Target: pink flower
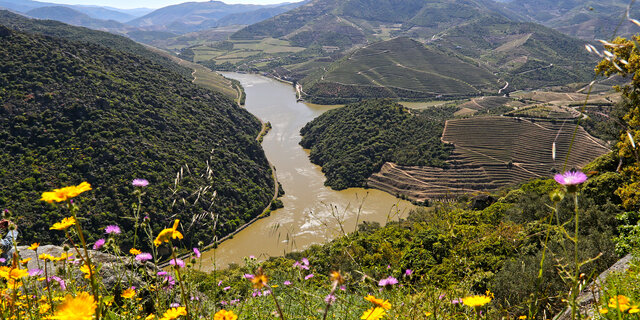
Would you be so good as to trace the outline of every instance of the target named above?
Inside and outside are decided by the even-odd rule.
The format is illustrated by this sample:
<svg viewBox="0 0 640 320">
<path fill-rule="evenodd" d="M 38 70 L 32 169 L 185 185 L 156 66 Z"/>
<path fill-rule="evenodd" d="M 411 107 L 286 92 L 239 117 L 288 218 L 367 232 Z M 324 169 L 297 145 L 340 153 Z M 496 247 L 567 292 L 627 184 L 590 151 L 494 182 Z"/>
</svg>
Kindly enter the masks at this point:
<svg viewBox="0 0 640 320">
<path fill-rule="evenodd" d="M 217 285 L 217 286 L 221 286 L 223 282 L 224 281 L 220 280 Z"/>
<path fill-rule="evenodd" d="M 96 241 L 93 246 L 93 250 L 99 250 L 105 243 L 105 239 L 101 238 Z"/>
<path fill-rule="evenodd" d="M 229 286 L 226 287 L 225 288 L 224 286 L 223 291 L 227 291 L 231 289 L 231 287 Z"/>
<path fill-rule="evenodd" d="M 185 266 L 185 264 L 183 260 L 179 259 L 174 259 L 170 260 L 170 265 L 172 265 L 177 266 L 181 268 Z"/>
<path fill-rule="evenodd" d="M 413 273 L 414 272 L 410 269 L 406 269 L 405 274 L 405 276 L 411 276 Z"/>
<path fill-rule="evenodd" d="M 325 297 L 324 301 L 329 304 L 333 303 L 336 299 L 337 298 L 333 295 L 330 294 Z"/>
<path fill-rule="evenodd" d="M 244 274 L 244 278 L 247 279 L 253 279 L 254 277 L 254 275 L 252 274 Z"/>
<path fill-rule="evenodd" d="M 200 258 L 201 256 L 201 254 L 199 250 L 197 249 L 199 248 L 193 248 L 193 250 L 197 258 Z"/>
<path fill-rule="evenodd" d="M 379 286 L 383 287 L 386 286 L 390 286 L 398 283 L 398 281 L 397 279 L 390 276 L 389 277 L 385 279 L 381 279 L 379 282 Z"/>
<path fill-rule="evenodd" d="M 115 225 L 110 225 L 105 228 L 105 233 L 108 234 L 120 234 L 121 232 L 121 230 L 119 226 Z"/>
<path fill-rule="evenodd" d="M 149 184 L 148 180 L 144 179 L 135 179 L 132 181 L 132 185 L 138 187 L 145 187 Z"/>
<path fill-rule="evenodd" d="M 283 282 L 283 285 L 287 286 L 291 284 L 291 282 L 287 280 Z"/>
<path fill-rule="evenodd" d="M 306 278 L 303 279 L 307 280 L 315 276 L 313 275 L 315 274 L 310 274 L 304 277 Z"/>
<path fill-rule="evenodd" d="M 561 174 L 556 174 L 554 177 L 555 181 L 559 183 L 560 184 L 567 186 L 572 186 L 580 184 L 586 181 L 587 179 L 587 175 L 580 171 L 568 171 Z"/>
<path fill-rule="evenodd" d="M 137 261 L 144 262 L 152 259 L 153 258 L 151 254 L 143 252 L 144 253 L 137 254 L 135 258 Z"/>
<path fill-rule="evenodd" d="M 44 271 L 41 269 L 31 269 L 29 270 L 28 271 L 29 275 L 33 277 L 34 276 L 40 276 L 44 274 Z"/>
<path fill-rule="evenodd" d="M 302 269 L 309 270 L 309 262 L 307 258 L 303 258 L 302 257 L 301 262 L 296 261 L 293 265 L 293 267 L 297 267 L 302 270 Z"/>
</svg>

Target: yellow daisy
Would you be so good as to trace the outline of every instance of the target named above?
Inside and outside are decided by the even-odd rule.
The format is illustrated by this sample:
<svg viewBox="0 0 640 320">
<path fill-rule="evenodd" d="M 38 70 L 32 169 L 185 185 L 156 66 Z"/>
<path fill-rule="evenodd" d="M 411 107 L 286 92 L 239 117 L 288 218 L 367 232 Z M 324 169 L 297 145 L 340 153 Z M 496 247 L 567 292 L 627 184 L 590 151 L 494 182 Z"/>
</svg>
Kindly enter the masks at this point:
<svg viewBox="0 0 640 320">
<path fill-rule="evenodd" d="M 76 219 L 73 217 L 65 217 L 61 222 L 55 223 L 51 228 L 50 226 L 50 230 L 65 230 L 70 227 L 76 224 Z"/>
<path fill-rule="evenodd" d="M 384 309 L 379 307 L 375 307 L 368 310 L 364 312 L 360 319 L 365 320 L 377 320 L 383 317 L 386 313 Z"/>
<path fill-rule="evenodd" d="M 42 196 L 40 200 L 45 201 L 49 203 L 65 201 L 74 197 L 86 191 L 92 190 L 91 186 L 88 182 L 83 182 L 79 185 L 75 186 L 70 186 L 52 190 L 54 191 L 46 192 L 42 193 Z"/>
<path fill-rule="evenodd" d="M 54 315 L 50 319 L 63 320 L 92 320 L 96 307 L 96 303 L 92 295 L 86 292 L 82 292 L 74 298 L 70 295 L 66 296 L 64 301 L 57 309 Z"/>
</svg>

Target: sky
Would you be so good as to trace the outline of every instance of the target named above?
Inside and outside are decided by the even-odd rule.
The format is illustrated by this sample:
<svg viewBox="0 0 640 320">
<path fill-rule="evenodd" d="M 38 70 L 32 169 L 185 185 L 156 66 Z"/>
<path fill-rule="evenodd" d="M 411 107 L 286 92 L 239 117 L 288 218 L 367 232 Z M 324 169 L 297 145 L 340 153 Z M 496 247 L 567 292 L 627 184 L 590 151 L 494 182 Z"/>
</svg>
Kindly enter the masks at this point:
<svg viewBox="0 0 640 320">
<path fill-rule="evenodd" d="M 186 2 L 204 2 L 209 0 L 133 0 L 39 0 L 43 2 L 66 4 L 95 5 L 127 9 L 147 7 L 148 8 L 158 8 L 170 5 Z M 220 0 L 228 4 L 273 4 L 285 2 L 298 2 L 302 0 Z"/>
</svg>

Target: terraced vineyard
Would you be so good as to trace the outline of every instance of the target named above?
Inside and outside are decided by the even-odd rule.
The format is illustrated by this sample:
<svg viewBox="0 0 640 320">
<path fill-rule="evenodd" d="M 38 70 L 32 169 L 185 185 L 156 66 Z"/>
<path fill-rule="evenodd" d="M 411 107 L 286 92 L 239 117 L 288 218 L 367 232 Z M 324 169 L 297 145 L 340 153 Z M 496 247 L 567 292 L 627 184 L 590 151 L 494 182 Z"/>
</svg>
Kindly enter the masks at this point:
<svg viewBox="0 0 640 320">
<path fill-rule="evenodd" d="M 494 190 L 507 185 L 519 183 L 533 178 L 551 177 L 554 169 L 561 172 L 568 151 L 574 126 L 568 123 L 524 120 L 504 117 L 473 117 L 475 118 L 448 120 L 441 140 L 455 145 L 455 149 L 448 161 L 449 167 L 445 169 L 425 166 L 400 166 L 393 163 L 385 163 L 380 171 L 372 175 L 368 180 L 368 186 L 383 190 L 393 194 L 402 194 L 416 201 L 453 197 L 465 193 Z M 605 143 L 591 136 L 583 128 L 579 129 L 565 169 L 580 168 L 599 156 L 609 151 Z M 552 159 L 552 146 L 555 141 L 557 158 Z"/>
</svg>

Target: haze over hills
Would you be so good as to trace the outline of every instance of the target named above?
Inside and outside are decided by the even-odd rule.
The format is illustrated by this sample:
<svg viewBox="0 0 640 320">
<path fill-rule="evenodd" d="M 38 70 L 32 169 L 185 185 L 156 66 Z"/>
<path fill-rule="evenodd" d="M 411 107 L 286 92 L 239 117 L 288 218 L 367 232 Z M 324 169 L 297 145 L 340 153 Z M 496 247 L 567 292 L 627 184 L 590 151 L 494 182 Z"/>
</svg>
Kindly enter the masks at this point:
<svg viewBox="0 0 640 320">
<path fill-rule="evenodd" d="M 114 20 L 104 20 L 92 18 L 88 15 L 69 7 L 61 6 L 52 6 L 50 7 L 42 7 L 30 10 L 25 13 L 29 16 L 40 19 L 54 20 L 73 25 L 85 27 L 98 30 L 102 29 L 105 30 L 113 30 L 126 28 L 123 24 Z"/>
<path fill-rule="evenodd" d="M 116 8 L 95 6 L 73 5 L 60 4 L 28 0 L 0 0 L 0 6 L 14 11 L 24 13 L 31 10 L 44 7 L 51 7 L 62 6 L 70 8 L 85 14 L 95 19 L 108 20 L 114 20 L 120 22 L 125 22 L 152 11 L 152 9 L 120 9 Z"/>
</svg>

